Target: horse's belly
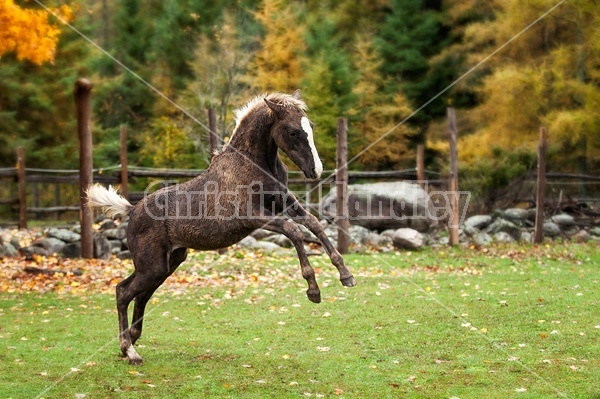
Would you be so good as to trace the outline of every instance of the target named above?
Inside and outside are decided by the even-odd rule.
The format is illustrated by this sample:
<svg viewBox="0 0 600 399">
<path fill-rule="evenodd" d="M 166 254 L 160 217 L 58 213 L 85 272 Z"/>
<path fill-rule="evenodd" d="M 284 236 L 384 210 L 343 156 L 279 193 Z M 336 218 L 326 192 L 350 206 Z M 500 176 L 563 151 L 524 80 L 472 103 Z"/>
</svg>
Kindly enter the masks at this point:
<svg viewBox="0 0 600 399">
<path fill-rule="evenodd" d="M 251 233 L 253 229 L 242 228 L 244 229 L 227 230 L 213 229 L 207 228 L 205 229 L 194 229 L 183 232 L 185 234 L 178 234 L 178 246 L 190 248 L 197 250 L 214 250 L 228 247 L 238 242 Z"/>
</svg>

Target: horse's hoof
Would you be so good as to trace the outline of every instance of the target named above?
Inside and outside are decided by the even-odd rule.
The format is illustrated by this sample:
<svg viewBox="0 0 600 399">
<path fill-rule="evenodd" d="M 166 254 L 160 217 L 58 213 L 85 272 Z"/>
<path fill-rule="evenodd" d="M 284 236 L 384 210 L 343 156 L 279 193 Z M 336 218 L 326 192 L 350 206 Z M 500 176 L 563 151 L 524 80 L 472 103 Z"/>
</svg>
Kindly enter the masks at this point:
<svg viewBox="0 0 600 399">
<path fill-rule="evenodd" d="M 346 278 L 340 280 L 343 286 L 350 287 L 356 286 L 356 282 L 353 276 L 350 276 Z"/>
<path fill-rule="evenodd" d="M 129 346 L 127 350 L 126 354 L 129 360 L 129 364 L 132 365 L 141 365 L 143 361 L 141 357 L 134 348 L 133 346 Z"/>
<path fill-rule="evenodd" d="M 143 364 L 143 361 L 141 357 L 136 357 L 138 358 L 129 358 L 129 364 L 135 366 L 139 366 Z"/>
<path fill-rule="evenodd" d="M 320 303 L 321 301 L 321 296 L 320 291 L 314 292 L 307 291 L 307 296 L 310 301 L 314 303 Z"/>
</svg>

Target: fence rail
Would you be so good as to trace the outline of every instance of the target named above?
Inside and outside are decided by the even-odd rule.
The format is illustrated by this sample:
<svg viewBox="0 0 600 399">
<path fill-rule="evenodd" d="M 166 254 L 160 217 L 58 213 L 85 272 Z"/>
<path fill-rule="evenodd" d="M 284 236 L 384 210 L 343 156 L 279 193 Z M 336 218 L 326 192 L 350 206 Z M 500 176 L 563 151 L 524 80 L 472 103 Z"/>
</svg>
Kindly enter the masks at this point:
<svg viewBox="0 0 600 399">
<path fill-rule="evenodd" d="M 79 171 L 75 169 L 56 169 L 24 168 L 24 182 L 29 188 L 29 202 L 31 206 L 26 206 L 26 213 L 39 216 L 48 215 L 53 215 L 57 218 L 67 212 L 77 212 L 81 209 L 78 200 L 67 205 L 61 197 L 60 185 L 79 185 Z M 168 179 L 191 179 L 202 173 L 205 169 L 166 169 L 129 166 L 126 174 L 130 183 L 137 178 Z M 359 181 L 379 181 L 387 179 L 417 181 L 417 168 L 410 169 L 383 171 L 348 171 L 348 181 L 351 183 Z M 562 173 L 546 173 L 546 178 L 550 186 L 559 187 L 565 185 L 600 184 L 600 176 Z M 289 185 L 299 188 L 305 186 L 305 194 L 320 184 L 332 183 L 336 181 L 335 170 L 324 170 L 322 179 L 304 179 L 301 171 L 289 171 Z M 94 168 L 94 182 L 105 184 L 120 185 L 122 181 L 122 172 L 121 165 L 115 165 L 104 168 Z M 39 191 L 37 186 L 41 184 L 54 185 L 54 200 L 52 206 L 39 206 Z M 12 184 L 19 183 L 18 167 L 13 168 L 0 168 L 0 179 L 7 180 Z M 437 187 L 446 186 L 447 182 L 439 172 L 429 170 L 425 170 L 425 174 L 435 178 L 424 180 L 427 184 Z M 19 196 L 0 197 L 0 206 L 7 206 L 16 211 L 20 206 Z M 129 191 L 127 197 L 133 204 L 144 198 L 144 192 Z M 578 196 L 575 200 L 579 202 L 599 202 L 599 198 L 587 196 Z M 554 207 L 562 202 L 560 198 L 548 198 L 545 203 Z M 537 178 L 537 172 L 530 172 L 525 177 L 527 181 L 534 182 Z M 522 199 L 522 202 L 532 202 L 534 198 Z M 310 207 L 318 204 L 312 204 L 307 201 Z M 299 189 L 295 192 L 304 191 Z"/>
<path fill-rule="evenodd" d="M 75 169 L 55 169 L 25 168 L 21 179 L 18 167 L 13 168 L 0 168 L 0 179 L 8 180 L 13 184 L 26 184 L 29 188 L 29 203 L 34 206 L 25 206 L 25 213 L 39 215 L 55 214 L 57 218 L 65 212 L 78 212 L 80 208 L 79 202 L 65 205 L 61 199 L 60 185 L 78 185 L 80 177 L 79 170 Z M 103 168 L 95 168 L 93 178 L 94 182 L 105 184 L 120 185 L 123 181 L 123 176 L 127 176 L 127 182 L 135 181 L 136 178 L 171 179 L 191 179 L 202 173 L 205 169 L 166 169 L 129 166 L 125 175 L 120 164 Z M 416 180 L 417 174 L 416 169 L 406 169 L 402 170 L 380 171 L 348 171 L 348 178 L 349 182 L 389 179 L 400 180 Z M 324 170 L 322 179 L 307 179 L 302 177 L 302 172 L 291 170 L 289 176 L 288 185 L 300 187 L 304 185 L 307 193 L 319 184 L 336 182 L 335 170 Z M 41 184 L 54 185 L 54 205 L 45 207 L 39 206 L 39 190 L 37 186 Z M 10 198 L 0 197 L 0 205 L 22 207 L 19 197 L 15 196 Z M 145 192 L 131 192 L 127 191 L 126 197 L 134 204 L 143 198 Z M 444 180 L 428 180 L 428 184 L 443 184 Z M 427 175 L 440 176 L 438 172 L 426 170 Z"/>
</svg>

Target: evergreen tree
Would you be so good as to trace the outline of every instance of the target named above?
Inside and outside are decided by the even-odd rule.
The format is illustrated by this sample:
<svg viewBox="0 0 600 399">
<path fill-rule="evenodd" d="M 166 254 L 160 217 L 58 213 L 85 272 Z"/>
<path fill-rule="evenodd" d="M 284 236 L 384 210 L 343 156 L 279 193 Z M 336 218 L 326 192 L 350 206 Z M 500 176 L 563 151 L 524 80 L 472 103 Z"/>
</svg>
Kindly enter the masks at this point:
<svg viewBox="0 0 600 399">
<path fill-rule="evenodd" d="M 358 102 L 351 112 L 353 121 L 350 127 L 350 134 L 353 139 L 349 145 L 350 151 L 350 157 L 360 153 L 356 161 L 369 170 L 383 170 L 398 167 L 402 160 L 407 160 L 407 139 L 415 132 L 406 124 L 395 126 L 412 112 L 406 98 L 399 93 L 395 94 L 383 94 L 388 82 L 381 76 L 380 69 L 382 61 L 373 48 L 372 35 L 364 35 L 358 38 L 355 51 L 353 55 L 354 65 L 359 75 L 353 90 Z"/>
<path fill-rule="evenodd" d="M 307 18 L 308 32 L 306 37 L 307 51 L 304 64 L 305 78 L 302 85 L 303 95 L 311 108 L 311 118 L 315 124 L 315 140 L 326 168 L 332 168 L 335 163 L 335 158 L 337 119 L 341 117 L 349 117 L 349 111 L 354 106 L 356 99 L 353 89 L 357 75 L 353 68 L 349 52 L 342 46 L 341 39 L 337 27 L 337 22 L 331 14 L 323 7 L 320 11 L 311 13 Z"/>
<path fill-rule="evenodd" d="M 391 80 L 388 90 L 392 92 L 401 91 L 409 100 L 413 108 L 418 108 L 427 102 L 452 82 L 455 72 L 452 68 L 431 68 L 430 59 L 441 51 L 449 42 L 446 29 L 441 22 L 441 15 L 438 2 L 429 2 L 422 0 L 391 0 L 386 16 L 377 41 L 377 47 L 383 59 L 381 69 L 385 76 Z M 415 141 L 422 142 L 424 133 L 430 120 L 445 113 L 446 104 L 443 97 L 432 103 L 417 114 L 411 119 L 410 124 L 419 126 L 420 134 L 415 137 Z"/>
</svg>

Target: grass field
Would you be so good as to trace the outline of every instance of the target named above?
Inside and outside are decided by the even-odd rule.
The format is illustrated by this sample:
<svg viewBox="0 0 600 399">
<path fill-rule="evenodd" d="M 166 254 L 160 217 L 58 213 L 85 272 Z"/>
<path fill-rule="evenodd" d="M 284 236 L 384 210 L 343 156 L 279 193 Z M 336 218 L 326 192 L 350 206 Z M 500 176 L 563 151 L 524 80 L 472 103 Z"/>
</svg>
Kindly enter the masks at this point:
<svg viewBox="0 0 600 399">
<path fill-rule="evenodd" d="M 137 346 L 145 364 L 134 368 L 119 356 L 116 315 L 110 276 L 121 278 L 132 265 L 124 263 L 118 272 L 104 264 L 81 265 L 83 276 L 57 276 L 36 283 L 15 269 L 10 281 L 3 281 L 0 296 L 0 398 L 334 398 L 600 398 L 600 244 L 554 244 L 540 247 L 520 246 L 426 250 L 422 252 L 351 255 L 345 257 L 359 284 L 350 290 L 339 285 L 335 270 L 324 256 L 310 257 L 322 290 L 323 303 L 316 305 L 306 300 L 305 287 L 293 252 L 270 256 L 254 252 L 197 253 L 159 290 L 148 307 L 144 333 Z"/>
</svg>

